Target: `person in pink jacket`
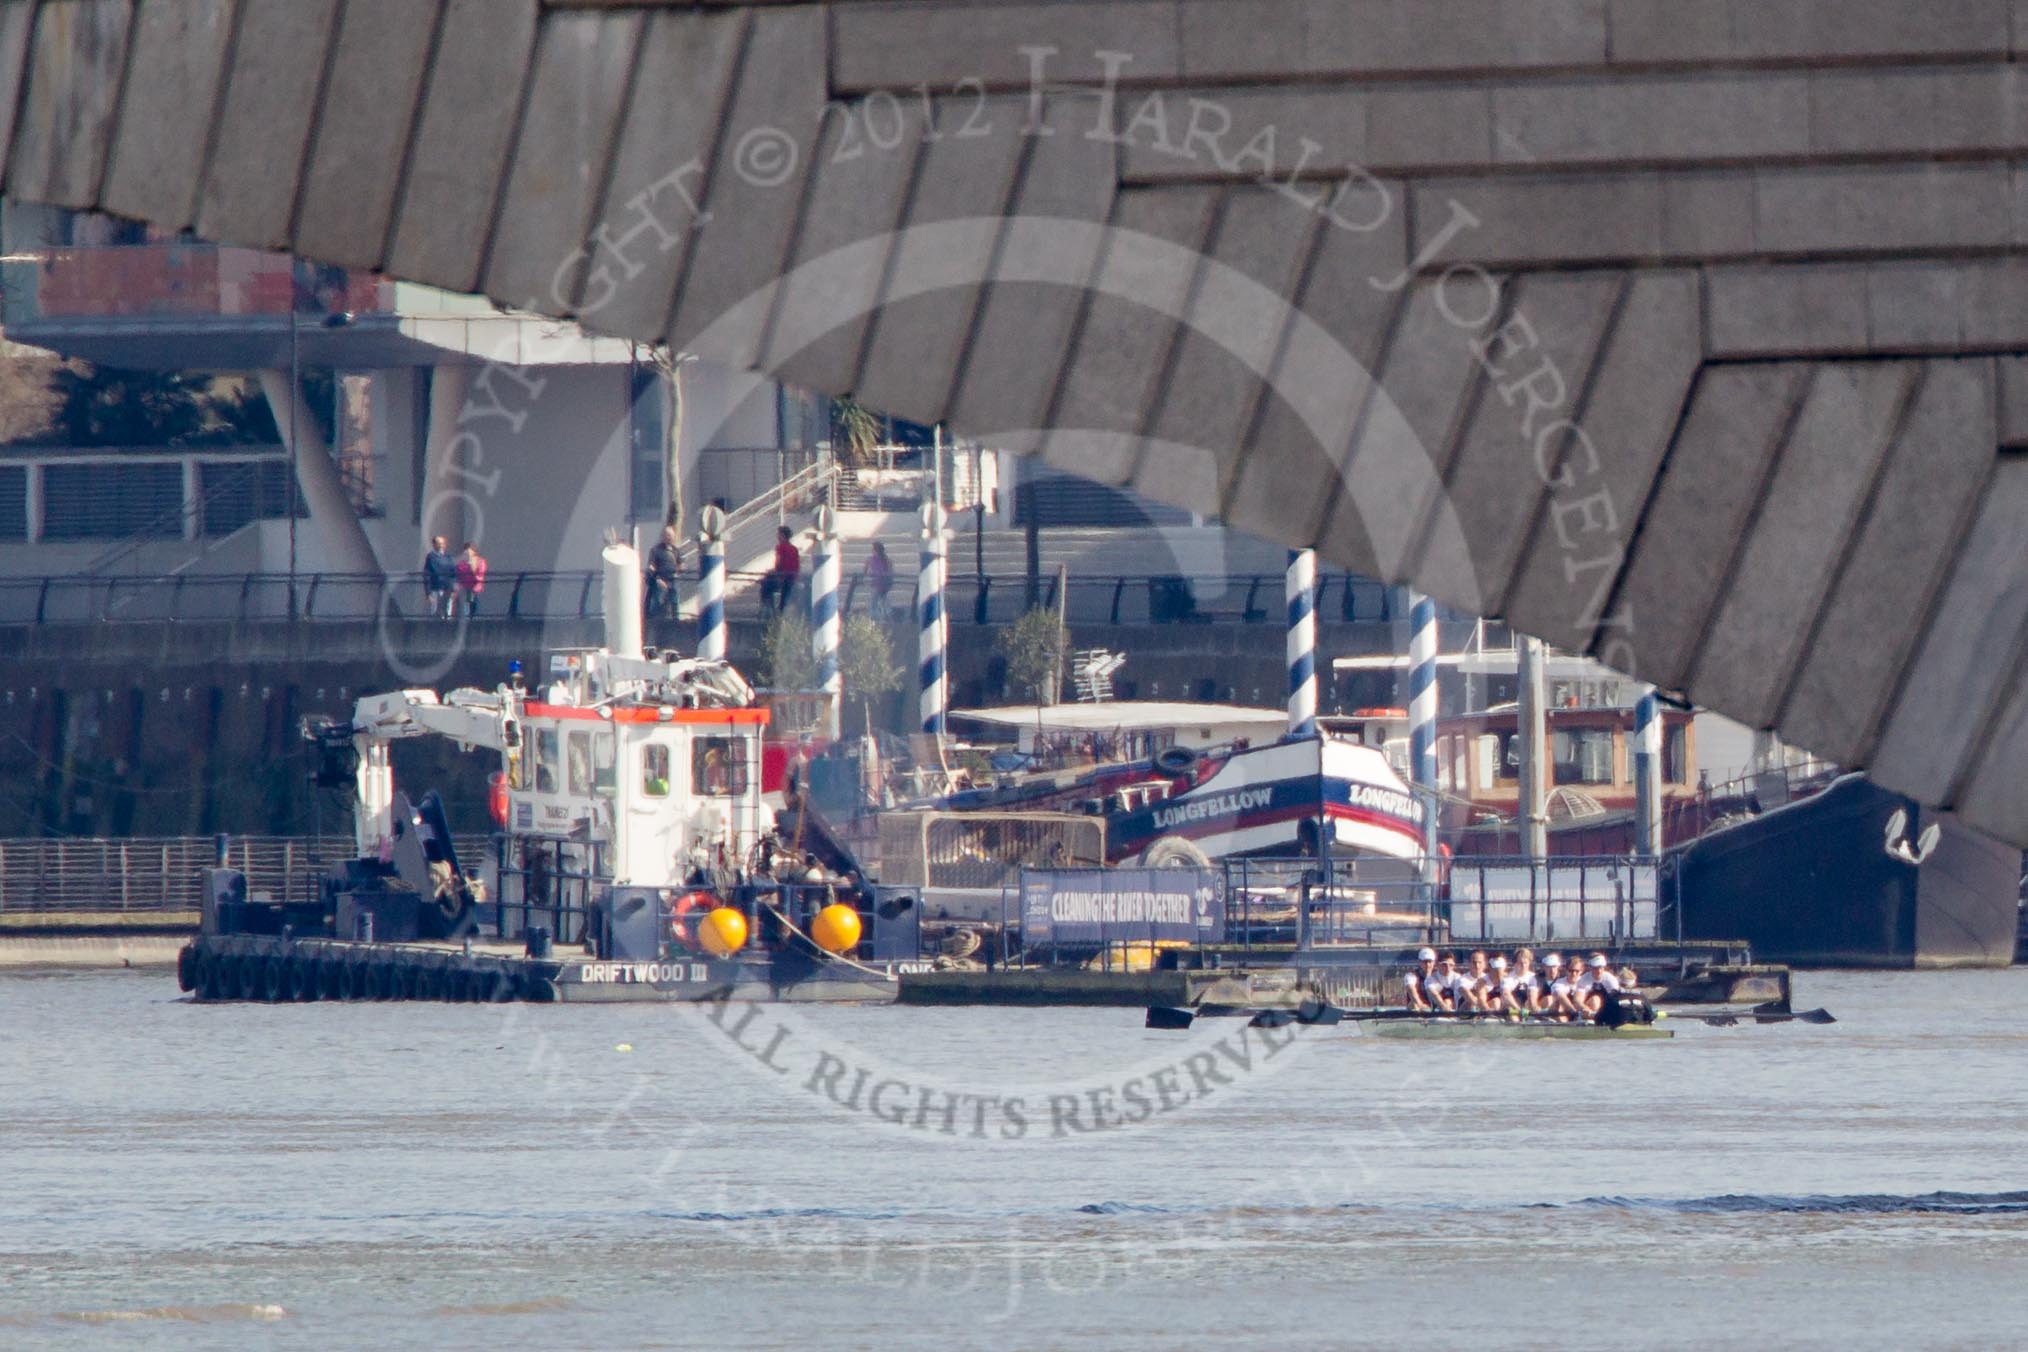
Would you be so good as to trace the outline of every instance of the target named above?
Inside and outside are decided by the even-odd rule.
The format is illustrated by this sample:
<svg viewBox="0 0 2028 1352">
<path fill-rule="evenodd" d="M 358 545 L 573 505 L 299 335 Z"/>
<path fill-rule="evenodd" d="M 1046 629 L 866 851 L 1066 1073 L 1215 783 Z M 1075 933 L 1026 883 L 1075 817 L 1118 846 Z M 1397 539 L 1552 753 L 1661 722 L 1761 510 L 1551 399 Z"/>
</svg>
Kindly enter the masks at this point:
<svg viewBox="0 0 2028 1352">
<path fill-rule="evenodd" d="M 484 589 L 488 563 L 479 553 L 474 542 L 466 541 L 455 564 L 456 589 L 468 616 L 476 614 L 479 597 Z"/>
</svg>

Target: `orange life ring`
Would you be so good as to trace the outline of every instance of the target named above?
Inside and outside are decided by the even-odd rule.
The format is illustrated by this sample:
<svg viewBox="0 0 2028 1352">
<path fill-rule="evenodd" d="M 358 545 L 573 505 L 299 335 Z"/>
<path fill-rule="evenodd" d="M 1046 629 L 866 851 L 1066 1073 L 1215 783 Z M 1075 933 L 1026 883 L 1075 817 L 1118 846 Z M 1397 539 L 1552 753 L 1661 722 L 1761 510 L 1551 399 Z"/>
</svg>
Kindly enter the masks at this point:
<svg viewBox="0 0 2028 1352">
<path fill-rule="evenodd" d="M 504 772 L 495 771 L 488 778 L 488 793 L 487 797 L 489 813 L 496 826 L 504 829 L 508 825 L 509 813 L 508 791 Z"/>
<path fill-rule="evenodd" d="M 720 904 L 719 898 L 707 891 L 697 890 L 682 895 L 672 906 L 670 928 L 671 939 L 692 952 L 702 951 L 700 941 L 690 922 L 690 916 L 702 912 L 707 913 Z"/>
</svg>

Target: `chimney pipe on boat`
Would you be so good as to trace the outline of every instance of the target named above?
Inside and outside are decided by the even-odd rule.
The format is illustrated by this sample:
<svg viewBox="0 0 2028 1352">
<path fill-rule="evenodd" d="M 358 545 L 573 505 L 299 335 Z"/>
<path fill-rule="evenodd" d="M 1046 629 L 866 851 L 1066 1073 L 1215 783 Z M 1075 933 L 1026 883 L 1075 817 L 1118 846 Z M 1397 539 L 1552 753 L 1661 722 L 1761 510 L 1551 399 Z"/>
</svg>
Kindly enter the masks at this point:
<svg viewBox="0 0 2028 1352">
<path fill-rule="evenodd" d="M 610 543 L 603 550 L 603 602 L 606 649 L 615 657 L 638 659 L 642 656 L 642 613 L 640 565 L 638 555 L 632 547 L 623 543 Z"/>
</svg>

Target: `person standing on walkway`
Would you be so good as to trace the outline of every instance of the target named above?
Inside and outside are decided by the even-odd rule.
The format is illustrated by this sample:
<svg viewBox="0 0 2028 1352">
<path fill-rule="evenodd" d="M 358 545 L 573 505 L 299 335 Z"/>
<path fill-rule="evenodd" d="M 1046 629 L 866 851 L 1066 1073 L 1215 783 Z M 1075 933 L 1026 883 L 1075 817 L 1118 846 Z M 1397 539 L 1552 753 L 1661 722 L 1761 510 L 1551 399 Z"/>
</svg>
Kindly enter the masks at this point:
<svg viewBox="0 0 2028 1352">
<path fill-rule="evenodd" d="M 432 536 L 431 547 L 423 560 L 422 572 L 428 610 L 432 618 L 451 618 L 457 577 L 456 560 L 449 551 L 446 536 Z"/>
<path fill-rule="evenodd" d="M 678 585 L 681 563 L 677 529 L 673 526 L 666 526 L 657 543 L 649 552 L 647 563 L 647 584 L 644 603 L 644 620 L 660 617 L 673 619 L 678 615 L 679 603 Z"/>
<path fill-rule="evenodd" d="M 479 553 L 475 542 L 466 541 L 455 564 L 455 577 L 458 595 L 462 602 L 465 613 L 468 617 L 476 614 L 479 597 L 484 589 L 488 564 Z"/>
<path fill-rule="evenodd" d="M 799 581 L 801 569 L 801 554 L 794 543 L 791 529 L 785 525 L 779 527 L 772 568 L 761 580 L 761 601 L 764 611 L 771 603 L 777 613 L 786 608 Z"/>
<path fill-rule="evenodd" d="M 882 542 L 876 541 L 872 545 L 872 551 L 864 567 L 863 576 L 869 592 L 869 616 L 876 622 L 885 623 L 891 616 L 888 599 L 893 579 L 893 567 Z"/>
</svg>

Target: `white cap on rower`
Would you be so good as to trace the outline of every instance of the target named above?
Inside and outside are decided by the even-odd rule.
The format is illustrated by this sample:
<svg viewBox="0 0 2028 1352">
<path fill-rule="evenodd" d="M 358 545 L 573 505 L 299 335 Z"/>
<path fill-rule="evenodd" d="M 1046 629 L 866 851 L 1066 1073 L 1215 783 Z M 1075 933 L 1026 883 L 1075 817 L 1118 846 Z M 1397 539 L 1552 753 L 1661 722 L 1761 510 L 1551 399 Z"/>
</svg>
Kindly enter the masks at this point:
<svg viewBox="0 0 2028 1352">
<path fill-rule="evenodd" d="M 1553 952 L 1546 955 L 1542 960 L 1542 965 L 1547 968 L 1560 967 L 1564 961 L 1559 954 Z"/>
<path fill-rule="evenodd" d="M 1434 950 L 1427 947 L 1425 947 L 1419 950 L 1417 957 L 1419 961 L 1435 961 L 1437 956 Z"/>
<path fill-rule="evenodd" d="M 1508 966 L 1508 960 L 1503 956 L 1494 956 L 1491 961 L 1491 966 L 1496 969 L 1505 970 Z"/>
<path fill-rule="evenodd" d="M 1589 960 L 1589 966 L 1595 969 L 1601 969 L 1607 967 L 1607 959 L 1601 954 L 1594 954 Z"/>
</svg>

